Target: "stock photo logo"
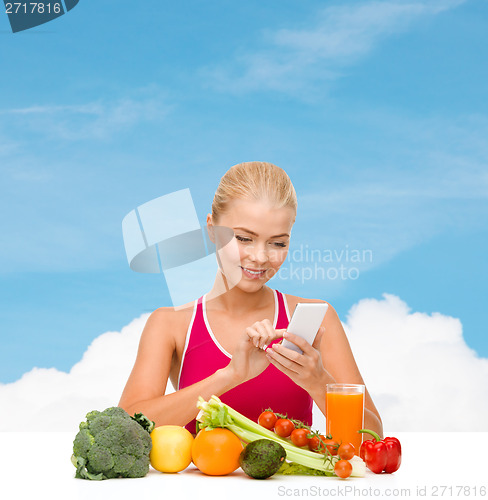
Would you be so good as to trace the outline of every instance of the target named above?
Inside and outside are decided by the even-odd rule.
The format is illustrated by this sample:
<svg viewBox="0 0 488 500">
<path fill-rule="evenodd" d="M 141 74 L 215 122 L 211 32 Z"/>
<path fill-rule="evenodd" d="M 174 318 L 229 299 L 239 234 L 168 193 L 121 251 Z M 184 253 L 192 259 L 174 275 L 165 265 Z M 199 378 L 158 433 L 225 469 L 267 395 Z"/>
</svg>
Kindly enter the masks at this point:
<svg viewBox="0 0 488 500">
<path fill-rule="evenodd" d="M 27 30 L 51 21 L 63 15 L 74 8 L 79 2 L 79 0 L 56 0 L 40 2 L 12 2 L 4 0 L 5 10 L 9 20 L 12 31 L 14 33 Z"/>
<path fill-rule="evenodd" d="M 196 293 L 203 293 L 214 281 L 216 260 L 222 268 L 218 250 L 208 235 L 206 227 L 201 227 L 191 195 L 190 190 L 186 188 L 175 192 L 169 193 L 140 205 L 125 216 L 122 222 L 122 230 L 125 249 L 129 266 L 134 271 L 142 273 L 158 273 L 163 274 L 174 306 L 192 300 Z M 232 229 L 224 226 L 213 226 L 215 239 L 219 242 L 219 246 L 237 258 L 238 252 L 233 243 L 234 233 Z M 233 286 L 235 282 L 228 285 Z"/>
</svg>

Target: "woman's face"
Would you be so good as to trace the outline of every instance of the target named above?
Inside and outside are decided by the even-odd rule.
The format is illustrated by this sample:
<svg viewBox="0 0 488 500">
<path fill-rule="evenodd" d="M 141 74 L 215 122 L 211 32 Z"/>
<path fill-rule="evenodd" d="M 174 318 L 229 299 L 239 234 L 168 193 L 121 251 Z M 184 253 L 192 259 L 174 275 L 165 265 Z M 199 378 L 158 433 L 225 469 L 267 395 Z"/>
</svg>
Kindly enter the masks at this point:
<svg viewBox="0 0 488 500">
<path fill-rule="evenodd" d="M 229 287 L 238 286 L 248 291 L 258 290 L 270 279 L 275 275 L 286 258 L 289 246 L 291 231 L 295 216 L 294 211 L 289 207 L 276 208 L 266 202 L 260 201 L 250 201 L 237 199 L 232 201 L 227 212 L 219 217 L 218 224 L 214 226 L 210 214 L 207 218 L 208 229 L 213 235 L 213 240 L 216 245 L 219 266 L 227 280 Z"/>
</svg>

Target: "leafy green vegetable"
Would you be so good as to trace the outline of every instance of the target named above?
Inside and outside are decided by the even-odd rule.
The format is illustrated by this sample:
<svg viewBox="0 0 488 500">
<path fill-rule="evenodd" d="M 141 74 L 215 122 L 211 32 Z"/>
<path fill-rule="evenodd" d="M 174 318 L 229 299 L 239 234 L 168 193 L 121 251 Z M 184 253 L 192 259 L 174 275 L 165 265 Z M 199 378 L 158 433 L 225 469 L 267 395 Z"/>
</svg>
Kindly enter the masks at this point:
<svg viewBox="0 0 488 500">
<path fill-rule="evenodd" d="M 101 412 L 96 410 L 89 412 L 86 416 L 86 421 L 79 423 L 79 431 L 74 440 L 71 461 L 76 468 L 76 478 L 99 480 L 122 477 L 144 477 L 149 469 L 149 454 L 152 447 L 152 442 L 150 433 L 156 424 L 142 414 L 136 414 L 133 418 L 120 407 L 110 407 Z"/>
</svg>

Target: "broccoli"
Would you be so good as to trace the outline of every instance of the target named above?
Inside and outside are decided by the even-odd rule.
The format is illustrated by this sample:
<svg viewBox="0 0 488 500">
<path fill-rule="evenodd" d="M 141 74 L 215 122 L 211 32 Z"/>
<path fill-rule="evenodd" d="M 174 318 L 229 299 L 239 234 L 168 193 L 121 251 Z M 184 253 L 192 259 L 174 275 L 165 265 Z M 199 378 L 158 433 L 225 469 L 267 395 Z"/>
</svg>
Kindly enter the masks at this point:
<svg viewBox="0 0 488 500">
<path fill-rule="evenodd" d="M 99 480 L 123 477 L 136 478 L 145 476 L 149 469 L 149 456 L 152 445 L 152 440 L 150 435 L 156 424 L 141 413 L 136 414 L 132 417 L 120 407 L 110 407 L 101 412 L 96 410 L 89 412 L 86 416 L 86 421 L 79 423 L 79 430 L 73 442 L 73 454 L 70 460 L 76 468 L 76 478 Z"/>
</svg>

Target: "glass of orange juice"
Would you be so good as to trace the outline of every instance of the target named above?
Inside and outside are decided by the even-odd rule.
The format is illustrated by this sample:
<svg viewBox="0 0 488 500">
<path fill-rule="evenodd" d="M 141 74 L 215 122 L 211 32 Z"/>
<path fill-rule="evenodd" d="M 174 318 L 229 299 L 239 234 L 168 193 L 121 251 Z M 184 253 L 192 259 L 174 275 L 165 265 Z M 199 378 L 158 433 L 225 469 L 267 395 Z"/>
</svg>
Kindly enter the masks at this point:
<svg viewBox="0 0 488 500">
<path fill-rule="evenodd" d="M 356 454 L 359 455 L 359 449 L 362 442 L 362 434 L 357 431 L 363 428 L 364 422 L 364 408 L 365 386 L 358 384 L 327 384 L 326 388 L 326 424 L 327 434 L 332 435 L 332 439 L 337 442 L 352 443 L 356 450 Z"/>
</svg>

